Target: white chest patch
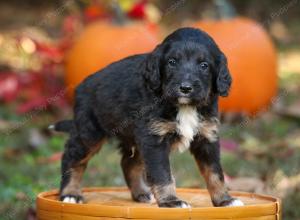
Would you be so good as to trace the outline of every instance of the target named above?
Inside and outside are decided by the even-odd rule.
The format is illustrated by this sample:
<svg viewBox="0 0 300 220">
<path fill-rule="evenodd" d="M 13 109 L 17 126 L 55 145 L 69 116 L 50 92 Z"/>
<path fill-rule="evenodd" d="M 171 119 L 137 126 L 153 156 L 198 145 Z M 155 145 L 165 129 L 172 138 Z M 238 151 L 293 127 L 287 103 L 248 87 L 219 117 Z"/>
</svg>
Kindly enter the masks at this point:
<svg viewBox="0 0 300 220">
<path fill-rule="evenodd" d="M 181 152 L 185 151 L 186 150 L 190 147 L 190 144 L 194 137 L 198 132 L 200 123 L 197 111 L 198 110 L 194 107 L 186 105 L 187 106 L 182 106 L 180 107 L 176 117 L 177 124 L 176 126 L 177 132 L 180 136 L 180 140 L 178 142 L 174 143 L 175 147 Z"/>
</svg>

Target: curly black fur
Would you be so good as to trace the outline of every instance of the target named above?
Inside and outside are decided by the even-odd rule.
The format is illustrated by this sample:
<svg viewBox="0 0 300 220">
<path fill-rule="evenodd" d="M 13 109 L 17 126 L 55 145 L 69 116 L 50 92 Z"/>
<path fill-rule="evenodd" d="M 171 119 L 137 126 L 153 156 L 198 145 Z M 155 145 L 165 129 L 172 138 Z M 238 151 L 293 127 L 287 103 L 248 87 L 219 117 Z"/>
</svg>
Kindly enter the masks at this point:
<svg viewBox="0 0 300 220">
<path fill-rule="evenodd" d="M 219 157 L 219 145 L 218 138 L 211 138 L 209 122 L 218 115 L 218 96 L 227 96 L 231 83 L 231 79 L 227 66 L 226 58 L 211 37 L 201 30 L 192 28 L 181 28 L 170 35 L 150 53 L 131 56 L 111 64 L 100 71 L 88 77 L 76 88 L 75 95 L 74 119 L 60 122 L 55 125 L 55 130 L 70 132 L 70 137 L 66 144 L 62 164 L 61 200 L 72 193 L 77 201 L 80 196 L 79 183 L 82 173 L 77 171 L 84 169 L 89 159 L 100 147 L 95 147 L 105 138 L 116 137 L 121 141 L 120 147 L 123 154 L 122 165 L 127 184 L 132 191 L 133 198 L 138 201 L 147 202 L 153 193 L 159 206 L 174 207 L 183 207 L 186 203 L 178 199 L 175 194 L 175 187 L 169 164 L 169 153 L 172 147 L 190 144 L 190 148 L 197 161 L 202 172 L 206 179 L 212 198 L 213 204 L 220 205 L 231 199 L 223 185 L 224 179 Z M 189 131 L 181 130 L 181 124 L 191 119 Z M 196 113 L 196 117 L 193 118 L 185 112 Z M 202 128 L 203 133 L 194 130 Z M 191 139 L 188 132 L 194 132 Z M 210 178 L 217 176 L 213 181 Z M 178 114 L 181 109 L 183 114 Z"/>
</svg>

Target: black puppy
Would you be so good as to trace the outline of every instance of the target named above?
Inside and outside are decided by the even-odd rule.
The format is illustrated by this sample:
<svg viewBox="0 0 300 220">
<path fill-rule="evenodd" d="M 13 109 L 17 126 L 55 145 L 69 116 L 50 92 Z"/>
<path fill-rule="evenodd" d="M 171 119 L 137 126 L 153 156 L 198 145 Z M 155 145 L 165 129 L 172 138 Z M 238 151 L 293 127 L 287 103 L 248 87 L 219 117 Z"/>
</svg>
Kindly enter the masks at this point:
<svg viewBox="0 0 300 220">
<path fill-rule="evenodd" d="M 214 206 L 236 206 L 243 205 L 242 201 L 232 198 L 224 185 L 224 178 L 220 162 L 220 156 L 218 132 L 218 96 L 227 96 L 231 83 L 231 77 L 228 70 L 226 58 L 211 37 L 201 30 L 192 28 L 181 28 L 170 35 L 150 53 L 132 56 L 112 64 L 87 78 L 77 87 L 75 95 L 74 120 L 58 122 L 53 128 L 58 131 L 66 131 L 70 133 L 70 137 L 66 144 L 62 162 L 62 178 L 60 192 L 60 199 L 65 202 L 79 203 L 83 201 L 80 186 L 83 173 L 90 158 L 99 151 L 103 142 L 106 138 L 115 137 L 119 138 L 122 155 L 121 164 L 127 184 L 135 201 L 142 202 L 150 202 L 153 195 L 160 207 L 188 207 L 187 203 L 181 200 L 176 196 L 175 183 L 170 167 L 169 154 L 172 149 L 178 149 L 182 151 L 189 149 L 195 158 L 201 172 L 205 179 Z"/>
</svg>

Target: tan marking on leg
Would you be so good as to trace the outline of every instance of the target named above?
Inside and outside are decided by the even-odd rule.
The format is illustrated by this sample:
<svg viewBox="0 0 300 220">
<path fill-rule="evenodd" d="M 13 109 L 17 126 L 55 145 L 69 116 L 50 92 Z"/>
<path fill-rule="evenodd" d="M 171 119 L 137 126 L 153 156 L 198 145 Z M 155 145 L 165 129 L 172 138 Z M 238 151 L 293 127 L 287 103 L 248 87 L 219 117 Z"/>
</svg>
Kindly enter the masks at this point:
<svg viewBox="0 0 300 220">
<path fill-rule="evenodd" d="M 155 121 L 150 123 L 150 128 L 153 134 L 160 135 L 158 136 L 163 136 L 169 133 L 175 133 L 177 128 L 177 124 L 176 122 L 166 121 Z"/>
<path fill-rule="evenodd" d="M 83 165 L 81 165 L 75 168 L 71 168 L 70 171 L 70 179 L 69 183 L 65 186 L 62 192 L 62 195 L 68 195 L 66 194 L 77 195 L 81 195 L 81 186 L 80 188 L 82 178 L 85 168 L 85 166 Z"/>
<path fill-rule="evenodd" d="M 105 140 L 102 141 L 94 147 L 92 147 L 90 152 L 89 152 L 85 158 L 78 162 L 78 164 L 71 168 L 70 169 L 68 172 L 70 172 L 70 180 L 68 184 L 64 187 L 61 194 L 64 195 L 70 194 L 75 195 L 81 195 L 81 182 L 83 174 L 86 168 L 88 162 L 94 154 L 98 152 L 101 148 Z"/>
<path fill-rule="evenodd" d="M 214 172 L 213 171 L 210 167 L 206 166 L 202 168 L 201 171 L 206 181 L 207 187 L 213 201 L 217 202 L 216 203 L 220 202 L 226 198 L 228 194 L 228 192 L 224 182 L 220 180 L 220 178 L 218 174 Z"/>
<path fill-rule="evenodd" d="M 218 136 L 219 124 L 220 124 L 218 119 L 215 117 L 208 119 L 201 119 L 200 125 L 199 127 L 199 131 L 200 135 L 204 136 L 206 138 L 211 142 L 214 142 L 218 140 Z"/>
<path fill-rule="evenodd" d="M 103 140 L 98 144 L 96 146 L 92 147 L 91 148 L 90 152 L 86 155 L 87 156 L 78 163 L 80 164 L 87 164 L 90 159 L 101 149 L 103 145 L 106 141 L 106 139 Z"/>
<path fill-rule="evenodd" d="M 153 185 L 152 187 L 152 191 L 154 195 L 155 199 L 160 203 L 165 201 L 164 200 L 171 196 L 177 197 L 176 196 L 176 188 L 174 180 L 174 179 L 172 176 L 173 179 L 171 183 L 163 185 Z"/>
<path fill-rule="evenodd" d="M 140 154 L 137 150 L 133 157 L 128 158 L 124 158 L 124 156 L 123 156 L 121 164 L 122 164 L 122 169 L 127 183 L 129 188 L 130 188 L 133 199 L 140 202 L 154 202 L 152 193 L 150 188 L 146 182 L 145 171 L 144 163 L 140 157 Z"/>
<path fill-rule="evenodd" d="M 148 187 L 145 181 L 144 177 L 145 167 L 144 169 L 144 165 L 142 162 L 133 167 L 131 169 L 129 172 L 130 183 L 131 185 L 130 187 L 132 191 L 140 193 L 142 193 L 146 191 L 150 192 L 150 187 Z"/>
</svg>

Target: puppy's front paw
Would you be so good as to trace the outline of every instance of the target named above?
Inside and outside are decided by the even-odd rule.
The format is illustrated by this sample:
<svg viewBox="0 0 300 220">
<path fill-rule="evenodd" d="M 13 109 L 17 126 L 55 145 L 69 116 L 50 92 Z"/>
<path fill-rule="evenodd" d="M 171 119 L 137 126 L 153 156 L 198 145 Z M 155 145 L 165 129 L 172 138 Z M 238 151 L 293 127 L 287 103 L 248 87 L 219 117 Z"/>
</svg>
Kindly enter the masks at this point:
<svg viewBox="0 0 300 220">
<path fill-rule="evenodd" d="M 238 199 L 234 199 L 232 200 L 227 204 L 225 206 L 231 207 L 244 206 L 244 203 L 240 200 Z"/>
<path fill-rule="evenodd" d="M 83 202 L 83 197 L 80 195 L 62 195 L 60 198 L 61 201 L 67 203 L 71 203 L 75 204 L 77 203 L 82 204 Z"/>
<path fill-rule="evenodd" d="M 192 207 L 186 202 L 178 199 L 173 199 L 175 200 L 171 200 L 163 202 L 158 204 L 160 208 L 161 207 L 176 208 L 188 208 Z"/>
</svg>

